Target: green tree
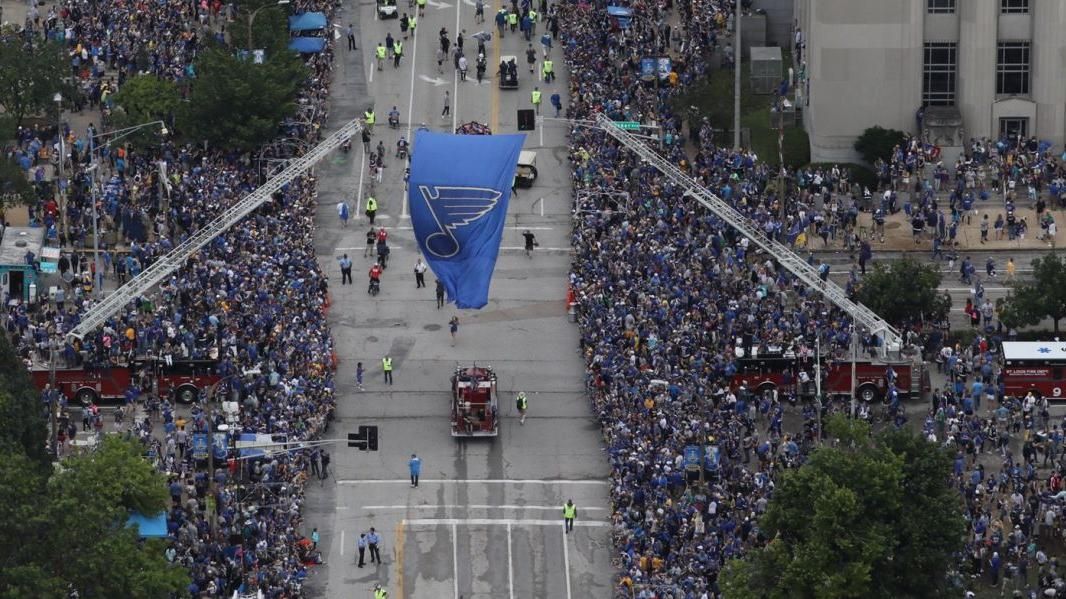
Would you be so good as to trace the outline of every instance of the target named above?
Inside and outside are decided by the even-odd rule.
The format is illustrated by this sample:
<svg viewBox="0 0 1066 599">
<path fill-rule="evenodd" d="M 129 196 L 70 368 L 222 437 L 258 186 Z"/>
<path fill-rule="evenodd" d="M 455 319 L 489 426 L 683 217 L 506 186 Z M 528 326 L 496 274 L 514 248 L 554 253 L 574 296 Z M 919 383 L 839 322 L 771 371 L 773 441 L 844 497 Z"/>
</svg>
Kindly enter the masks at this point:
<svg viewBox="0 0 1066 599">
<path fill-rule="evenodd" d="M 157 540 L 139 541 L 136 532 L 124 524 L 132 511 L 154 514 L 164 510 L 168 501 L 165 480 L 141 455 L 138 442 L 108 436 L 93 453 L 64 460 L 62 467 L 49 476 L 26 458 L 17 454 L 0 455 L 0 526 L 5 533 L 25 542 L 0 544 L 0 580 L 16 581 L 16 591 L 0 593 L 0 597 L 39 596 L 61 596 L 36 589 L 64 589 L 69 582 L 84 596 L 154 599 L 183 591 L 188 583 L 188 573 L 181 567 L 168 563 L 163 554 L 165 542 Z"/>
<path fill-rule="evenodd" d="M 254 64 L 249 60 L 241 59 L 224 50 L 212 49 L 202 54 L 197 64 L 197 78 L 193 85 L 191 100 L 179 126 L 185 135 L 196 141 L 205 140 L 212 144 L 244 150 L 256 147 L 274 136 L 281 121 L 293 113 L 299 84 L 306 78 L 306 67 L 295 54 L 287 52 L 275 53 L 263 64 Z"/>
<path fill-rule="evenodd" d="M 1060 320 L 1066 317 L 1066 262 L 1059 257 L 1056 252 L 1042 257 L 1032 260 L 1033 273 L 1031 282 L 1015 284 L 1004 305 L 1004 313 L 1018 326 L 1035 325 L 1045 318 L 1052 318 L 1055 334 L 1059 333 Z"/>
<path fill-rule="evenodd" d="M 16 354 L 6 335 L 0 335 L 0 421 L 3 425 L 0 429 L 0 451 L 16 452 L 21 453 L 42 466 L 49 465 L 51 460 L 46 444 L 47 435 L 46 424 L 47 412 L 41 402 L 39 394 L 30 380 L 26 367 Z"/>
<path fill-rule="evenodd" d="M 725 597 L 732 599 L 853 598 L 946 597 L 946 573 L 963 541 L 965 526 L 959 496 L 950 485 L 951 457 L 942 449 L 908 432 L 888 431 L 871 438 L 865 424 L 849 422 L 838 416 L 826 428 L 847 438 L 837 446 L 817 449 L 802 468 L 786 472 L 759 525 L 771 541 L 742 559 L 729 562 L 720 579 Z"/>
<path fill-rule="evenodd" d="M 901 325 L 921 319 L 930 320 L 940 320 L 946 317 L 950 308 L 950 297 L 938 291 L 941 280 L 941 275 L 937 266 L 924 264 L 910 257 L 887 263 L 878 262 L 864 278 L 858 292 L 858 300 L 893 325 Z"/>
<path fill-rule="evenodd" d="M 40 41 L 28 45 L 22 36 L 0 36 L 0 105 L 13 119 L 17 127 L 27 115 L 47 112 L 55 117 L 54 95 L 58 92 L 69 98 L 69 85 L 65 82 L 70 70 L 62 55 L 62 47 L 57 43 Z"/>
<path fill-rule="evenodd" d="M 163 121 L 171 125 L 181 103 L 181 99 L 177 85 L 172 81 L 160 79 L 151 75 L 139 75 L 127 81 L 113 98 L 117 108 L 113 114 L 114 130 L 130 127 L 154 121 Z M 131 134 L 123 139 L 141 147 L 156 146 L 160 143 L 160 129 L 147 127 Z"/>
<path fill-rule="evenodd" d="M 895 146 L 903 143 L 907 135 L 901 131 L 874 126 L 865 130 L 854 143 L 854 147 L 868 164 L 872 164 L 879 159 L 886 161 L 890 159 Z"/>
</svg>

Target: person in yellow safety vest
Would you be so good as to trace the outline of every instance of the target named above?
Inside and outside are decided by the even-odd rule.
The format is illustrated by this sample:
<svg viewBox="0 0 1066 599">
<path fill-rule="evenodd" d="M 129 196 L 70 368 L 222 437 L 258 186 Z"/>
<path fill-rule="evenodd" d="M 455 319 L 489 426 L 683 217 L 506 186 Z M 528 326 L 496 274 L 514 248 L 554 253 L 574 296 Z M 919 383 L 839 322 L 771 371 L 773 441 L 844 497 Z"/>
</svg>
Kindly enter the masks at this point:
<svg viewBox="0 0 1066 599">
<path fill-rule="evenodd" d="M 377 70 L 381 71 L 383 68 L 383 63 L 385 59 L 387 54 L 387 50 L 383 42 L 381 42 L 376 49 L 375 52 L 377 60 Z"/>
<path fill-rule="evenodd" d="M 535 87 L 531 94 L 531 100 L 534 107 L 538 115 L 540 114 L 541 94 L 539 87 Z"/>
<path fill-rule="evenodd" d="M 378 204 L 376 200 L 373 196 L 368 196 L 366 204 L 365 213 L 368 218 L 371 225 L 373 225 L 378 208 Z"/>
<path fill-rule="evenodd" d="M 543 80 L 547 83 L 551 83 L 554 78 L 553 65 L 553 61 L 549 59 L 544 59 L 542 66 L 542 70 Z"/>
<path fill-rule="evenodd" d="M 530 8 L 528 15 L 530 20 L 531 35 L 536 35 L 536 26 L 538 13 L 534 9 Z"/>
<path fill-rule="evenodd" d="M 568 535 L 572 531 L 574 520 L 576 516 L 577 510 L 576 506 L 570 498 L 563 508 L 565 531 Z"/>
<path fill-rule="evenodd" d="M 524 424 L 526 416 L 526 412 L 528 407 L 528 399 L 524 391 L 518 394 L 516 398 L 516 408 L 520 415 L 520 424 Z"/>
<path fill-rule="evenodd" d="M 372 108 L 368 108 L 364 114 L 364 121 L 368 132 L 372 134 L 375 122 L 376 117 L 374 112 Z"/>
<path fill-rule="evenodd" d="M 517 12 L 510 12 L 507 17 L 507 18 L 511 33 L 515 33 L 516 31 L 519 20 Z"/>
<path fill-rule="evenodd" d="M 418 10 L 418 16 L 424 16 L 424 13 L 427 2 L 427 0 L 417 0 Z"/>
<path fill-rule="evenodd" d="M 392 358 L 387 355 L 382 358 L 382 366 L 386 383 L 390 385 L 393 384 L 392 369 L 393 371 Z"/>
<path fill-rule="evenodd" d="M 393 47 L 394 53 L 394 67 L 398 68 L 399 66 L 403 51 L 403 44 L 400 40 L 396 40 Z"/>
<path fill-rule="evenodd" d="M 415 33 L 415 29 L 417 24 L 417 19 L 413 14 L 409 19 L 409 23 L 408 25 L 410 33 L 413 39 Z"/>
<path fill-rule="evenodd" d="M 387 591 L 384 589 L 382 589 L 380 585 L 375 585 L 374 594 L 374 599 L 387 599 L 388 595 Z"/>
</svg>

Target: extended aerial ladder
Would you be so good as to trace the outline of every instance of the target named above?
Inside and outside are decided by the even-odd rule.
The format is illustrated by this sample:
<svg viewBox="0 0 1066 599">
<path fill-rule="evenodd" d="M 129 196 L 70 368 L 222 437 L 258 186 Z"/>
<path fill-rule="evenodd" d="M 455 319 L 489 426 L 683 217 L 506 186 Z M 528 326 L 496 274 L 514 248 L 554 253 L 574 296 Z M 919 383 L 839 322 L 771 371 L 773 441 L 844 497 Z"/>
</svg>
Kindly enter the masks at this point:
<svg viewBox="0 0 1066 599">
<path fill-rule="evenodd" d="M 362 125 L 358 118 L 347 123 L 303 156 L 291 160 L 285 169 L 220 214 L 216 218 L 122 286 L 90 308 L 79 323 L 68 335 L 80 339 L 100 326 L 132 300 L 145 294 L 183 265 L 191 256 L 270 199 L 273 194 L 308 170 L 330 152 L 361 131 Z"/>
<path fill-rule="evenodd" d="M 660 171 L 705 207 L 769 254 L 810 288 L 818 291 L 851 317 L 856 326 L 864 328 L 874 335 L 881 337 L 880 351 L 883 357 L 889 350 L 896 351 L 902 348 L 902 339 L 898 331 L 867 307 L 848 298 L 846 292 L 832 280 L 822 281 L 817 270 L 785 245 L 768 237 L 756 226 L 729 204 L 700 185 L 679 168 L 639 141 L 638 137 L 617 127 L 609 117 L 601 113 L 597 117 L 598 127 Z"/>
</svg>

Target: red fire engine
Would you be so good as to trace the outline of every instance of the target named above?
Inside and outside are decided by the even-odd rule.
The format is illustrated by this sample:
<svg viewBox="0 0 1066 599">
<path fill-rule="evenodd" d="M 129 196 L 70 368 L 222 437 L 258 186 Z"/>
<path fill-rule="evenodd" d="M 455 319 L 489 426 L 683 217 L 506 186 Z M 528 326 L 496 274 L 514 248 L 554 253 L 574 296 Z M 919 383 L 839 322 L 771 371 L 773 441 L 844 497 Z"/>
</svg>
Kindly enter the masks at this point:
<svg viewBox="0 0 1066 599">
<path fill-rule="evenodd" d="M 451 434 L 455 437 L 473 437 L 484 436 L 493 437 L 498 435 L 498 410 L 497 377 L 491 367 L 472 366 L 474 367 L 457 367 L 451 378 L 453 396 L 451 413 L 452 427 Z"/>
<path fill-rule="evenodd" d="M 1031 392 L 1038 397 L 1046 397 L 1050 400 L 1066 400 L 1063 391 L 1066 387 L 1066 378 L 1063 373 L 1066 368 L 1066 343 L 1054 341 L 1048 342 L 1002 342 L 1004 364 L 1003 375 L 1005 395 L 1021 398 Z"/>
<path fill-rule="evenodd" d="M 797 357 L 789 352 L 755 355 L 737 360 L 737 371 L 732 378 L 734 388 L 742 386 L 759 395 L 775 389 L 794 392 L 800 395 L 813 396 L 816 390 L 815 379 L 815 359 L 811 357 L 803 358 Z M 896 389 L 902 399 L 919 399 L 932 389 L 929 374 L 922 362 L 858 359 L 855 364 L 857 396 L 862 400 L 868 402 L 881 400 L 888 389 L 886 376 L 890 367 L 896 376 Z M 823 358 L 821 366 L 822 392 L 828 395 L 850 395 L 852 391 L 851 362 L 831 360 Z M 808 383 L 801 382 L 804 377 L 801 373 L 805 373 Z"/>
<path fill-rule="evenodd" d="M 213 360 L 176 359 L 168 362 L 161 358 L 136 359 L 128 365 L 116 365 L 100 368 L 77 367 L 73 368 L 57 368 L 55 372 L 57 388 L 66 396 L 83 405 L 108 399 L 122 399 L 133 381 L 146 371 L 150 376 L 155 392 L 162 397 L 170 397 L 182 403 L 191 403 L 196 399 L 201 389 L 207 389 L 222 380 L 217 371 L 217 362 Z M 31 376 L 37 388 L 43 391 L 50 382 L 51 372 L 47 365 L 30 369 Z"/>
</svg>

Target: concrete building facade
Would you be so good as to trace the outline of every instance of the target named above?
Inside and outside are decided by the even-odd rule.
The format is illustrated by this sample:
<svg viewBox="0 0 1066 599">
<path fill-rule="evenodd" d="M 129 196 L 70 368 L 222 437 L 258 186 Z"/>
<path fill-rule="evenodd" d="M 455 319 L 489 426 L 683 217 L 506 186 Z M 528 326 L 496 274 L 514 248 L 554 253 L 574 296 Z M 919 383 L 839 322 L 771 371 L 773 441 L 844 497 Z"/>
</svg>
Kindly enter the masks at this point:
<svg viewBox="0 0 1066 599">
<path fill-rule="evenodd" d="M 853 161 L 858 158 L 852 143 L 863 130 L 874 125 L 918 133 L 917 110 L 924 105 L 958 110 L 966 138 L 1020 134 L 1049 140 L 1060 148 L 1066 136 L 1066 34 L 1066 0 L 796 0 L 796 20 L 805 46 L 802 56 L 806 76 L 804 118 L 811 141 L 813 161 Z"/>
</svg>

